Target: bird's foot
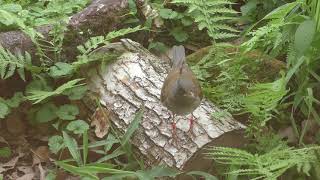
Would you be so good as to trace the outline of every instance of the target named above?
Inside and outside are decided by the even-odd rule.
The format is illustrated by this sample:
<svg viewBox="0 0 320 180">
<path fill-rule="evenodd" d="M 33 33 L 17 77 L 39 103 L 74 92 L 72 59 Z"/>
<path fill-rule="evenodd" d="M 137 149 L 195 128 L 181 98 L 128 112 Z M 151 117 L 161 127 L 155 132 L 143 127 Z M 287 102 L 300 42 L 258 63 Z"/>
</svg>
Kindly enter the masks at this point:
<svg viewBox="0 0 320 180">
<path fill-rule="evenodd" d="M 173 144 L 177 144 L 177 137 L 176 130 L 177 126 L 176 128 L 176 122 L 172 122 L 171 124 L 172 132 L 172 142 Z"/>
</svg>

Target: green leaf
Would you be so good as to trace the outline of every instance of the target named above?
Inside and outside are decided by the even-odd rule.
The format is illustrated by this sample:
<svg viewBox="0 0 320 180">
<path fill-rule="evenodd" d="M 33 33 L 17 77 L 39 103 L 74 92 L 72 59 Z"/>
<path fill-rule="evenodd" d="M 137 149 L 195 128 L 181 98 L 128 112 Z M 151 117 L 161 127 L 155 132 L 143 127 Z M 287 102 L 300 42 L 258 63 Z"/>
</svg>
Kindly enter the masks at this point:
<svg viewBox="0 0 320 180">
<path fill-rule="evenodd" d="M 11 149 L 8 147 L 3 147 L 1 148 L 0 149 L 0 157 L 7 158 L 11 156 Z"/>
<path fill-rule="evenodd" d="M 119 148 L 117 149 L 110 154 L 107 154 L 107 155 L 103 157 L 98 160 L 97 159 L 97 163 L 100 163 L 105 162 L 111 159 L 118 157 L 118 156 L 126 154 L 126 152 L 121 150 Z"/>
<path fill-rule="evenodd" d="M 43 105 L 42 105 L 36 113 L 35 120 L 40 123 L 43 123 L 51 121 L 57 118 L 57 116 L 55 112 L 57 111 L 57 107 L 52 103 L 48 103 Z"/>
<path fill-rule="evenodd" d="M 302 22 L 297 29 L 295 36 L 294 44 L 297 51 L 301 54 L 305 52 L 310 46 L 314 38 L 314 37 L 316 30 L 316 23 L 312 20 L 307 20 L 303 22 Z"/>
<path fill-rule="evenodd" d="M 11 53 L 8 49 L 4 49 L 4 48 L 0 46 L 0 78 L 5 79 L 11 77 L 14 73 L 16 69 L 21 79 L 23 79 L 25 82 L 25 75 L 24 68 L 30 69 L 29 68 L 33 67 L 30 62 L 31 62 L 31 58 L 30 54 L 26 52 L 23 56 L 21 53 L 14 53 L 16 54 Z"/>
<path fill-rule="evenodd" d="M 131 178 L 135 179 L 136 177 L 135 175 L 129 174 L 116 174 L 111 176 L 105 177 L 102 179 L 100 180 L 122 180 L 127 178 L 127 179 Z"/>
<path fill-rule="evenodd" d="M 55 163 L 60 167 L 65 170 L 71 173 L 76 175 L 80 175 L 82 177 L 89 177 L 96 180 L 99 180 L 99 178 L 95 175 L 91 173 L 86 173 L 88 172 L 84 171 L 81 169 L 79 167 L 68 164 L 62 161 L 56 161 Z"/>
<path fill-rule="evenodd" d="M 40 80 L 34 80 L 29 83 L 26 87 L 26 94 L 30 94 L 32 91 L 36 90 L 51 91 L 53 88 L 48 85 L 47 82 L 42 79 Z"/>
<path fill-rule="evenodd" d="M 69 104 L 64 105 L 60 106 L 58 110 L 56 112 L 57 115 L 60 119 L 65 120 L 74 120 L 76 116 L 77 115 L 79 114 L 79 110 L 77 106 Z"/>
<path fill-rule="evenodd" d="M 52 173 L 54 172 L 50 172 L 46 175 L 45 180 L 56 180 L 56 174 Z"/>
<path fill-rule="evenodd" d="M 10 110 L 7 104 L 3 102 L 0 101 L 0 119 L 4 118 L 6 115 L 10 113 Z"/>
<path fill-rule="evenodd" d="M 175 39 L 179 42 L 183 42 L 187 40 L 188 39 L 188 35 L 181 27 L 177 27 L 175 28 L 170 31 L 170 35 L 174 36 Z"/>
<path fill-rule="evenodd" d="M 15 16 L 11 13 L 7 11 L 3 10 L 0 9 L 0 23 L 4 24 L 5 26 L 9 26 L 14 24 L 16 19 L 17 19 L 16 16 Z"/>
<path fill-rule="evenodd" d="M 88 139 L 88 134 L 87 129 L 83 134 L 83 164 L 86 165 L 88 153 L 89 147 L 88 149 L 89 145 L 88 147 L 89 140 Z"/>
<path fill-rule="evenodd" d="M 108 136 L 105 141 L 105 143 L 101 142 L 104 147 L 104 151 L 110 151 L 114 144 L 120 143 L 120 140 L 110 133 L 109 135 L 108 133 Z M 99 145 L 99 142 L 97 142 L 93 144 L 91 145 L 93 146 Z"/>
<path fill-rule="evenodd" d="M 66 90 L 77 87 L 85 85 L 83 84 L 76 84 L 79 82 L 85 79 L 81 78 L 80 78 L 78 79 L 71 80 L 65 83 L 59 87 L 55 90 L 56 92 L 54 93 L 59 94 L 60 94 L 64 92 Z"/>
<path fill-rule="evenodd" d="M 39 103 L 44 100 L 50 97 L 62 94 L 65 91 L 69 89 L 85 85 L 83 84 L 76 84 L 79 82 L 83 80 L 83 79 L 79 78 L 81 79 L 77 79 L 71 80 L 58 87 L 56 90 L 52 91 L 35 90 L 31 90 L 29 93 L 32 95 L 27 96 L 27 99 L 34 102 L 32 103 L 35 104 Z"/>
<path fill-rule="evenodd" d="M 93 163 L 85 166 L 79 167 L 79 171 L 80 170 L 83 172 L 92 174 L 99 173 L 103 173 L 118 174 L 129 173 L 127 174 L 132 174 L 135 172 L 129 171 L 114 169 L 114 165 L 113 164 L 105 163 Z"/>
<path fill-rule="evenodd" d="M 50 67 L 49 69 L 49 73 L 48 73 L 51 77 L 56 78 L 57 78 L 69 75 L 73 73 L 73 66 L 67 63 L 61 62 L 56 63 L 55 65 Z"/>
<path fill-rule="evenodd" d="M 180 172 L 171 168 L 162 166 L 157 166 L 155 167 L 154 167 L 150 170 L 146 171 L 142 171 L 140 170 L 136 172 L 136 173 L 140 180 L 148 180 L 153 179 L 157 177 L 161 177 L 165 176 L 174 177 L 181 173 Z"/>
<path fill-rule="evenodd" d="M 189 26 L 192 25 L 194 21 L 193 20 L 191 17 L 187 17 L 185 16 L 181 19 L 181 23 L 185 26 Z"/>
<path fill-rule="evenodd" d="M 218 180 L 218 178 L 212 175 L 205 172 L 197 171 L 191 171 L 186 174 L 188 175 L 195 176 L 193 175 L 201 176 L 205 178 L 205 180 Z"/>
<path fill-rule="evenodd" d="M 134 0 L 128 0 L 128 3 L 130 11 L 132 14 L 136 14 L 137 13 L 137 9 L 136 4 Z"/>
<path fill-rule="evenodd" d="M 166 45 L 164 43 L 160 42 L 154 42 L 154 41 L 150 43 L 148 47 L 149 51 L 150 49 L 154 49 L 160 52 L 164 52 L 168 49 Z"/>
<path fill-rule="evenodd" d="M 142 121 L 144 109 L 143 108 L 139 110 L 136 114 L 133 121 L 130 124 L 126 132 L 121 141 L 122 146 L 123 145 L 127 144 L 130 138 L 133 134 L 136 129 L 138 129 L 141 119 Z"/>
<path fill-rule="evenodd" d="M 56 135 L 51 137 L 50 137 L 48 141 L 49 148 L 52 153 L 57 154 L 61 149 L 65 147 L 65 146 L 64 142 L 63 137 Z"/>
<path fill-rule="evenodd" d="M 301 1 L 294 1 L 296 2 L 288 3 L 287 3 L 275 9 L 264 17 L 263 19 L 274 19 L 283 18 L 298 5 L 301 4 Z"/>
<path fill-rule="evenodd" d="M 121 36 L 122 36 L 132 33 L 145 29 L 140 27 L 142 26 L 136 26 L 138 27 L 130 28 L 122 29 L 115 31 L 109 32 L 105 38 L 105 41 L 109 41 L 115 38 L 117 38 Z"/>
<path fill-rule="evenodd" d="M 12 108 L 17 108 L 20 104 L 22 102 L 25 100 L 24 96 L 22 92 L 16 92 L 13 97 L 7 100 L 6 101 L 7 105 L 11 107 Z"/>
<path fill-rule="evenodd" d="M 301 57 L 300 57 L 294 66 L 289 69 L 287 73 L 285 78 L 285 82 L 288 83 L 291 78 L 294 74 L 295 73 L 296 73 L 301 65 L 305 62 L 306 58 L 303 56 Z"/>
<path fill-rule="evenodd" d="M 8 11 L 12 13 L 17 13 L 21 11 L 22 11 L 22 9 L 21 5 L 14 3 L 9 3 L 7 4 L 1 4 L 1 9 Z"/>
<path fill-rule="evenodd" d="M 62 93 L 67 96 L 68 96 L 70 100 L 78 100 L 84 97 L 85 93 L 87 92 L 88 88 L 87 86 L 80 86 L 78 87 L 72 88 L 67 90 Z"/>
<path fill-rule="evenodd" d="M 82 165 L 83 164 L 82 162 L 80 153 L 78 149 L 77 150 L 78 146 L 76 140 L 68 135 L 64 130 L 63 132 L 64 144 L 65 144 L 74 160 L 76 161 L 78 165 Z"/>
<path fill-rule="evenodd" d="M 163 8 L 159 10 L 159 14 L 160 16 L 161 17 L 165 19 L 173 19 L 177 18 L 178 15 L 179 14 L 171 9 Z"/>
<path fill-rule="evenodd" d="M 75 134 L 82 134 L 88 130 L 89 128 L 89 126 L 85 121 L 81 120 L 76 120 L 71 122 L 67 125 L 66 129 L 67 128 L 70 132 L 71 131 Z"/>
<path fill-rule="evenodd" d="M 257 3 L 258 3 L 257 0 L 252 0 L 248 1 L 245 5 L 241 6 L 241 9 L 240 7 L 243 16 L 245 16 L 249 14 L 251 12 L 256 9 Z"/>
</svg>

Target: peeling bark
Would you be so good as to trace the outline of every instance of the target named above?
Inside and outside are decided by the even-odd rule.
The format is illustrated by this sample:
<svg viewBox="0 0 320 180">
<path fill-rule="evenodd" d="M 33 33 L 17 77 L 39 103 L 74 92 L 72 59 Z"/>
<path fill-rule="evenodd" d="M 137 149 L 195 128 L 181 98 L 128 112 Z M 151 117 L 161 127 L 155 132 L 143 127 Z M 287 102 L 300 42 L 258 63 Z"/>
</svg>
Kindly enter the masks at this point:
<svg viewBox="0 0 320 180">
<path fill-rule="evenodd" d="M 133 119 L 136 113 L 144 103 L 145 111 L 139 128 L 131 139 L 133 144 L 145 158 L 145 162 L 150 165 L 161 163 L 182 170 L 191 158 L 197 154 L 206 145 L 214 142 L 217 137 L 221 138 L 225 133 L 238 130 L 245 127 L 229 116 L 218 119 L 214 119 L 210 114 L 221 111 L 211 103 L 204 99 L 201 104 L 193 113 L 197 119 L 194 125 L 194 136 L 188 133 L 189 125 L 188 116 L 177 116 L 177 143 L 173 143 L 171 127 L 171 116 L 169 111 L 161 103 L 159 99 L 162 85 L 169 69 L 169 64 L 163 61 L 151 54 L 139 44 L 125 38 L 118 46 L 122 45 L 127 51 L 122 54 L 115 62 L 104 69 L 98 69 L 95 75 L 89 76 L 89 89 L 99 95 L 100 101 L 112 115 L 111 120 L 116 129 L 124 133 Z M 96 52 L 103 53 L 109 49 L 104 47 Z"/>
</svg>

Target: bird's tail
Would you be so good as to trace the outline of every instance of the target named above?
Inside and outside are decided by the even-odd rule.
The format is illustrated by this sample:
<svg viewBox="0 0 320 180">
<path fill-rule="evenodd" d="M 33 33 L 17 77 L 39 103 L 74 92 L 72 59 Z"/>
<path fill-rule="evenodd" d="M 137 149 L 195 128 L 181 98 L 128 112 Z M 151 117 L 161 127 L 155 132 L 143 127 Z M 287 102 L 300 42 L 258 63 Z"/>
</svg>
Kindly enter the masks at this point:
<svg viewBox="0 0 320 180">
<path fill-rule="evenodd" d="M 185 51 L 184 46 L 180 46 L 182 45 L 178 46 L 174 46 L 172 49 L 172 67 L 173 69 L 177 68 L 181 69 L 182 68 L 186 58 L 185 57 Z"/>
</svg>

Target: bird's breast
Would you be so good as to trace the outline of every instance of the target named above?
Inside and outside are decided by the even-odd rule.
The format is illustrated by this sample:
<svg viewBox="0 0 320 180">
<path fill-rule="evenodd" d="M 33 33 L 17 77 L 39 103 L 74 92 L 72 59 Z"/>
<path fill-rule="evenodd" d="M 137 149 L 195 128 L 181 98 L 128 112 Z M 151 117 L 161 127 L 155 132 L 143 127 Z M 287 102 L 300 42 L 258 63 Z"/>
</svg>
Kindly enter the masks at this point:
<svg viewBox="0 0 320 180">
<path fill-rule="evenodd" d="M 177 95 L 170 98 L 166 104 L 167 108 L 174 113 L 180 115 L 184 115 L 192 113 L 200 104 L 200 99 L 196 97 L 182 96 Z"/>
</svg>

